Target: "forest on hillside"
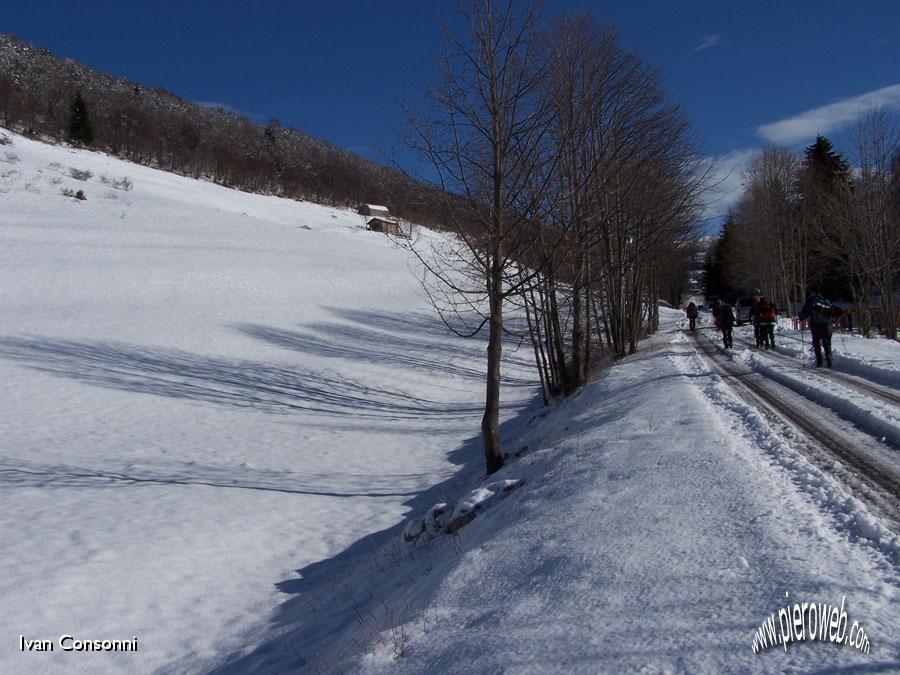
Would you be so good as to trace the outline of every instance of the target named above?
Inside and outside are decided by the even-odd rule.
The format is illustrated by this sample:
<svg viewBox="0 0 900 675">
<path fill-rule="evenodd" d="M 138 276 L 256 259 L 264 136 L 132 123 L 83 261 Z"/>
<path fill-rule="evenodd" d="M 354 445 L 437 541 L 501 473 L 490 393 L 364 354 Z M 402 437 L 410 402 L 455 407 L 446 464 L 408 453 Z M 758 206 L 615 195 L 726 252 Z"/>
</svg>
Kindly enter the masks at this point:
<svg viewBox="0 0 900 675">
<path fill-rule="evenodd" d="M 185 100 L 161 88 L 152 88 L 95 70 L 71 59 L 63 59 L 10 35 L 0 34 L 0 122 L 6 128 L 57 141 L 68 141 L 107 152 L 121 158 L 248 191 L 271 194 L 329 205 L 385 204 L 395 214 L 430 226 L 441 221 L 442 201 L 437 191 L 396 169 L 368 160 L 273 120 L 263 126 L 233 112 Z"/>
</svg>

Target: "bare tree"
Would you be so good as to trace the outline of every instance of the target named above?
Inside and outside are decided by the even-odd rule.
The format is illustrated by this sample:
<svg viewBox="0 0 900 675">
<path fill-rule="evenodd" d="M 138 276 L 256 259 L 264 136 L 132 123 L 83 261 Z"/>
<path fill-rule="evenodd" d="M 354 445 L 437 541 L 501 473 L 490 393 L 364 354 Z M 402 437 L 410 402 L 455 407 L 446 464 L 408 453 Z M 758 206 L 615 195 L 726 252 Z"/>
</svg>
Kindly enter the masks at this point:
<svg viewBox="0 0 900 675">
<path fill-rule="evenodd" d="M 428 158 L 437 172 L 451 226 L 457 236 L 427 252 L 419 251 L 431 282 L 427 287 L 446 324 L 459 333 L 471 335 L 488 326 L 485 409 L 481 427 L 486 469 L 490 475 L 503 465 L 499 424 L 502 342 L 504 331 L 504 303 L 518 294 L 529 279 L 519 263 L 535 245 L 543 187 L 548 179 L 545 137 L 550 125 L 547 102 L 540 96 L 546 61 L 537 38 L 538 12 L 534 6 L 525 7 L 512 0 L 474 0 L 456 5 L 469 30 L 465 39 L 447 33 L 447 51 L 442 64 L 442 81 L 429 92 L 424 110 L 411 118 L 413 132 L 410 142 Z"/>
<path fill-rule="evenodd" d="M 588 13 L 559 18 L 546 35 L 549 64 L 545 98 L 552 103 L 549 143 L 553 145 L 553 173 L 543 195 L 546 226 L 538 240 L 540 255 L 531 256 L 523 264 L 540 272 L 522 296 L 546 400 L 551 394 L 570 393 L 585 382 L 593 359 L 607 352 L 619 357 L 636 350 L 638 338 L 658 325 L 656 305 L 662 294 L 671 298 L 674 288 L 682 286 L 693 250 L 699 194 L 705 177 L 678 109 L 667 101 L 655 72 L 645 66 L 637 56 L 624 50 L 614 28 L 599 25 Z"/>
<path fill-rule="evenodd" d="M 766 296 L 775 300 L 780 306 L 790 308 L 793 297 L 805 291 L 809 235 L 801 222 L 797 197 L 798 163 L 793 154 L 786 148 L 770 146 L 754 157 L 744 173 L 744 192 L 734 211 L 734 235 L 727 253 L 731 282 L 738 287 L 761 289 Z"/>
<path fill-rule="evenodd" d="M 900 219 L 892 207 L 890 191 L 892 159 L 900 149 L 900 137 L 896 120 L 884 110 L 873 110 L 861 115 L 855 137 L 859 176 L 855 182 L 854 198 L 855 214 L 853 221 L 858 233 L 847 245 L 847 255 L 852 257 L 868 275 L 872 286 L 880 298 L 880 324 L 883 335 L 897 340 L 897 309 L 894 304 L 893 285 L 900 274 Z"/>
</svg>

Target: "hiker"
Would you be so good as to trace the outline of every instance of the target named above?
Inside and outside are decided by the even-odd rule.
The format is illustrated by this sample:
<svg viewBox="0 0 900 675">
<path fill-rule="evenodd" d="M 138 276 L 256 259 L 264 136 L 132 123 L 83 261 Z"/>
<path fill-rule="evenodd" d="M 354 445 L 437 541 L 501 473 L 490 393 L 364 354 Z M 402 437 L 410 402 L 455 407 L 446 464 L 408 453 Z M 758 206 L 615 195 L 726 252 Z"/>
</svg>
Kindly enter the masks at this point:
<svg viewBox="0 0 900 675">
<path fill-rule="evenodd" d="M 720 331 L 720 315 L 723 302 L 719 299 L 716 299 L 712 305 L 712 312 L 715 328 Z"/>
<path fill-rule="evenodd" d="M 751 307 L 749 314 L 750 319 L 753 326 L 755 343 L 757 348 L 761 348 L 763 346 L 762 335 L 760 329 L 760 304 L 761 298 L 757 297 L 754 297 L 754 301 Z"/>
<path fill-rule="evenodd" d="M 774 303 L 767 301 L 765 297 L 761 296 L 757 306 L 757 320 L 759 328 L 759 338 L 757 342 L 757 346 L 762 346 L 766 349 L 774 348 L 775 344 L 774 333 L 774 329 L 777 318 L 777 307 Z"/>
<path fill-rule="evenodd" d="M 689 320 L 689 330 L 694 331 L 696 327 L 696 321 L 698 314 L 698 309 L 695 303 L 691 300 L 685 309 L 686 314 Z"/>
<path fill-rule="evenodd" d="M 811 333 L 816 362 L 816 367 L 821 367 L 824 353 L 827 368 L 832 368 L 832 350 L 831 341 L 832 331 L 831 322 L 833 317 L 840 314 L 840 310 L 836 311 L 821 294 L 813 293 L 808 296 L 804 305 L 800 312 L 799 317 L 801 321 L 808 319 Z"/>
<path fill-rule="evenodd" d="M 724 348 L 731 348 L 733 345 L 733 340 L 732 333 L 735 322 L 735 318 L 733 310 L 731 306 L 727 304 L 721 304 L 718 314 L 717 323 L 722 332 Z"/>
</svg>

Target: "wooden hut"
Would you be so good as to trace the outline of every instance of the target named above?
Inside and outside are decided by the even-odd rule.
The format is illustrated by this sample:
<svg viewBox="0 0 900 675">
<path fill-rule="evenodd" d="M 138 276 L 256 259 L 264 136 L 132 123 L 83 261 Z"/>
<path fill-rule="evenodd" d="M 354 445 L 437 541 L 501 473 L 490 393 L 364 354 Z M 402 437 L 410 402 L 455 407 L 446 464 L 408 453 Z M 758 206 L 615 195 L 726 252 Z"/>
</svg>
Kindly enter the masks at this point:
<svg viewBox="0 0 900 675">
<path fill-rule="evenodd" d="M 358 212 L 361 215 L 371 217 L 390 218 L 389 209 L 385 206 L 370 204 L 365 204 L 359 207 Z"/>
<path fill-rule="evenodd" d="M 380 232 L 395 236 L 403 236 L 399 221 L 397 219 L 388 217 L 374 217 L 367 221 L 367 229 L 371 231 Z"/>
</svg>

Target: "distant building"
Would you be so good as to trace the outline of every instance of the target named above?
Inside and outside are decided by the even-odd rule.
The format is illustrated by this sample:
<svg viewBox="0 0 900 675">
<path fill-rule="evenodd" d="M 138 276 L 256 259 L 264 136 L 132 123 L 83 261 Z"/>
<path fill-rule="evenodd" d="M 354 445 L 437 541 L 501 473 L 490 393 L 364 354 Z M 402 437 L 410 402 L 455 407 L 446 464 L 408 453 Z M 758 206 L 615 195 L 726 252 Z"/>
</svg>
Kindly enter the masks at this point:
<svg viewBox="0 0 900 675">
<path fill-rule="evenodd" d="M 361 215 L 373 217 L 390 218 L 389 209 L 385 206 L 370 204 L 365 204 L 358 208 L 358 213 Z"/>
<path fill-rule="evenodd" d="M 391 235 L 398 236 L 404 236 L 400 226 L 399 220 L 389 217 L 374 217 L 367 221 L 367 229 L 371 231 L 380 232 Z"/>
</svg>

